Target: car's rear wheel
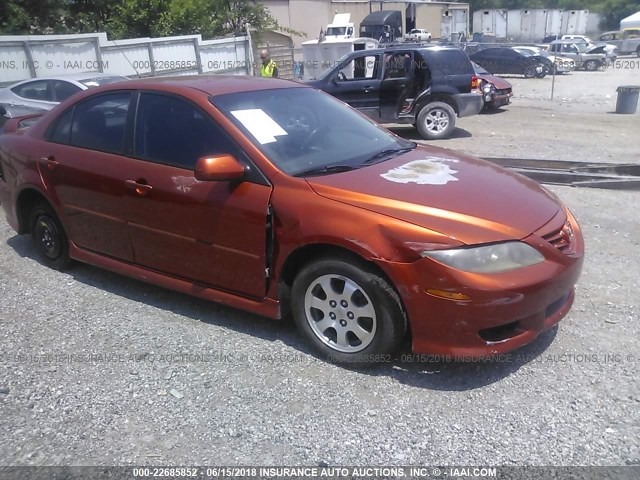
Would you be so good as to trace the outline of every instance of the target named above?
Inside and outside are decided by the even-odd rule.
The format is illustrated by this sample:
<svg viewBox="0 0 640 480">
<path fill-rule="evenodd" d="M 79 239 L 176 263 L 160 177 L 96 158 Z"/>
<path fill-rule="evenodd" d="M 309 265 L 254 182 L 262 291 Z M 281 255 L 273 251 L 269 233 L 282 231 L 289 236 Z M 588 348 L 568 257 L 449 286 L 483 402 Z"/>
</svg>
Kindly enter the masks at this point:
<svg viewBox="0 0 640 480">
<path fill-rule="evenodd" d="M 456 114 L 454 110 L 449 104 L 442 102 L 433 102 L 426 105 L 419 111 L 416 122 L 416 126 L 421 136 L 426 139 L 430 140 L 446 138 L 450 136 L 455 128 Z"/>
<path fill-rule="evenodd" d="M 37 203 L 31 211 L 30 218 L 31 232 L 39 254 L 43 262 L 51 268 L 58 270 L 64 270 L 70 265 L 71 261 L 69 254 L 69 243 L 65 231 L 52 207 L 46 203 Z"/>
<path fill-rule="evenodd" d="M 638 46 L 636 52 L 637 57 L 640 58 L 640 46 Z"/>
<path fill-rule="evenodd" d="M 585 70 L 590 71 L 595 71 L 597 70 L 599 66 L 599 62 L 598 62 L 595 60 L 588 60 L 584 65 Z"/>
<path fill-rule="evenodd" d="M 325 258 L 306 265 L 295 278 L 292 289 L 292 310 L 297 327 L 307 342 L 324 357 L 335 363 L 356 367 L 370 366 L 390 359 L 390 354 L 398 348 L 406 332 L 406 320 L 399 297 L 385 279 L 364 264 L 345 258 Z"/>
</svg>

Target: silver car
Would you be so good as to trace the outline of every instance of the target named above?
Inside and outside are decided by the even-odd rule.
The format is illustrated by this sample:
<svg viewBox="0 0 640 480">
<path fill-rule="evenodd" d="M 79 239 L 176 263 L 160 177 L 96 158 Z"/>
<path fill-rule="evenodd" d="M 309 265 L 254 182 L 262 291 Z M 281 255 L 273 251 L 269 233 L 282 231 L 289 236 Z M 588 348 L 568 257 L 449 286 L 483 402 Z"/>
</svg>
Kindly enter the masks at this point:
<svg viewBox="0 0 640 480">
<path fill-rule="evenodd" d="M 34 78 L 16 83 L 0 90 L 0 104 L 19 105 L 45 110 L 49 110 L 72 95 L 83 90 L 96 86 L 128 80 L 127 77 L 96 72 L 88 72 L 54 77 Z"/>
</svg>

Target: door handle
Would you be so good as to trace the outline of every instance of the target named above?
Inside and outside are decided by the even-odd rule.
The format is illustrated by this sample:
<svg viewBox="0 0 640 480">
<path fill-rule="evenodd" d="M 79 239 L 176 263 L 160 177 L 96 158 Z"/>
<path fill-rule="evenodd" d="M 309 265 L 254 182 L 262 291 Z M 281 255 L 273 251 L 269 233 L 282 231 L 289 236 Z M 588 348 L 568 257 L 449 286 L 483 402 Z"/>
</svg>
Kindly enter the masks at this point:
<svg viewBox="0 0 640 480">
<path fill-rule="evenodd" d="M 363 89 L 365 93 L 366 93 L 370 92 L 373 88 L 372 86 L 365 86 Z"/>
<path fill-rule="evenodd" d="M 42 157 L 39 162 L 41 165 L 52 171 L 53 170 L 59 166 L 59 163 L 54 159 L 56 158 L 52 155 L 47 157 Z"/>
<path fill-rule="evenodd" d="M 126 180 L 125 183 L 126 187 L 137 195 L 140 196 L 145 196 L 153 190 L 152 186 L 147 184 L 145 180 L 141 179 L 136 180 Z"/>
</svg>

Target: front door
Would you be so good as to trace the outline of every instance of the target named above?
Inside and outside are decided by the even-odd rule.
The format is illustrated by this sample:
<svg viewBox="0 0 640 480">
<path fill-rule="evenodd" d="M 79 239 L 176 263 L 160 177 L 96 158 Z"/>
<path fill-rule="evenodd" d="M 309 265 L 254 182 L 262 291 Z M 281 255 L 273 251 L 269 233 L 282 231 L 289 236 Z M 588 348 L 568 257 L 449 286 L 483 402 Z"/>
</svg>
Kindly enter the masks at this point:
<svg viewBox="0 0 640 480">
<path fill-rule="evenodd" d="M 198 283 L 257 298 L 264 297 L 266 290 L 267 213 L 272 187 L 266 183 L 249 180 L 230 182 L 201 182 L 194 178 L 194 166 L 199 157 L 224 153 L 233 155 L 241 161 L 248 161 L 244 154 L 207 113 L 183 98 L 155 93 L 141 93 L 138 105 L 134 143 L 134 156 L 139 159 L 139 168 L 130 169 L 128 204 L 128 219 L 136 264 Z"/>
<path fill-rule="evenodd" d="M 340 66 L 337 71 L 336 76 L 330 80 L 332 84 L 329 93 L 374 119 L 379 119 L 379 103 L 381 70 L 380 54 L 374 54 L 362 52 Z"/>
<path fill-rule="evenodd" d="M 68 110 L 56 122 L 39 157 L 40 171 L 47 188 L 61 206 L 61 212 L 70 240 L 79 247 L 125 261 L 133 261 L 133 256 L 126 221 L 125 190 L 125 173 L 131 160 L 122 156 L 130 101 L 132 96 L 131 92 L 116 92 L 93 97 Z"/>
</svg>

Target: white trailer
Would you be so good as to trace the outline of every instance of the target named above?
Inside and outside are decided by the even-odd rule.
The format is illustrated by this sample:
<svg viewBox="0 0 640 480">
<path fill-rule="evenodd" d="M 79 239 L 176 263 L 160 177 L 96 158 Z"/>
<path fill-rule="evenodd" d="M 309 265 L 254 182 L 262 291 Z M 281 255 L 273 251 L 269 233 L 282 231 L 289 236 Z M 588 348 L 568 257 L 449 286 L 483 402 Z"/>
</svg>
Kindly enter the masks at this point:
<svg viewBox="0 0 640 480">
<path fill-rule="evenodd" d="M 562 25 L 561 34 L 578 34 L 582 35 L 586 34 L 589 10 L 571 10 L 563 12 Z"/>
<path fill-rule="evenodd" d="M 507 35 L 507 9 L 490 9 L 488 10 L 476 10 L 473 15 L 473 33 L 493 34 L 496 39 L 506 39 Z"/>
<path fill-rule="evenodd" d="M 324 71 L 335 66 L 338 60 L 345 55 L 354 51 L 374 49 L 378 47 L 378 41 L 371 38 L 355 38 L 349 39 L 327 38 L 322 41 L 317 40 L 311 40 L 303 43 L 302 47 L 304 71 L 303 79 L 308 80 L 316 78 Z"/>
<path fill-rule="evenodd" d="M 620 30 L 633 29 L 640 29 L 640 11 L 632 15 L 621 20 L 620 25 Z"/>
</svg>

